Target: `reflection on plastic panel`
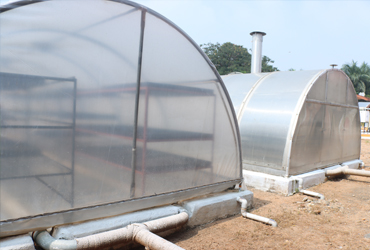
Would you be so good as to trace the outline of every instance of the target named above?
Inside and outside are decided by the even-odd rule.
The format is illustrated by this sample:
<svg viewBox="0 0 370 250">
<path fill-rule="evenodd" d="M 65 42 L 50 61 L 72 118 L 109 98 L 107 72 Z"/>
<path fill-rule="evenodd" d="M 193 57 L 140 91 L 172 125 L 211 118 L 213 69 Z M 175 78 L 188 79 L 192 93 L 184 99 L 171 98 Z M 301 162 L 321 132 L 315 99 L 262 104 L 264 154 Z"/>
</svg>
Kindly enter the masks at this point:
<svg viewBox="0 0 370 250">
<path fill-rule="evenodd" d="M 328 76 L 327 87 L 327 102 L 331 103 L 342 104 L 347 104 L 347 84 L 348 80 L 346 76 L 342 73 L 340 71 L 332 70 L 334 71 L 329 71 L 327 72 Z"/>
<path fill-rule="evenodd" d="M 325 102 L 326 97 L 326 86 L 327 76 L 327 72 L 326 72 L 320 76 L 314 83 L 312 87 L 310 89 L 307 95 L 307 99 L 316 100 Z"/>
<path fill-rule="evenodd" d="M 268 76 L 262 80 L 256 89 L 247 106 L 240 122 L 240 126 L 243 155 L 243 163 L 265 166 L 277 169 L 283 169 L 282 164 L 287 137 L 291 120 L 299 99 L 310 80 L 319 72 L 317 71 L 303 71 L 301 72 L 279 72 Z"/>
<path fill-rule="evenodd" d="M 0 81 L 1 129 L 0 220 L 10 220 L 22 217 L 111 203 L 130 199 L 132 153 L 138 66 L 141 14 L 139 9 L 120 3 L 98 0 L 89 2 L 83 1 L 47 1 L 28 5 L 4 12 L 0 16 Z M 232 115 L 230 105 L 218 79 L 208 62 L 189 39 L 168 23 L 147 12 L 144 47 L 143 51 L 137 141 L 136 187 L 135 198 L 182 190 L 229 181 L 240 180 L 241 167 L 235 120 Z M 11 209 L 9 204 L 16 204 L 17 209 Z M 141 209 L 139 202 L 135 209 Z M 81 8 L 86 15 L 81 16 Z"/>
<path fill-rule="evenodd" d="M 289 172 L 289 174 L 294 174 L 307 172 L 320 166 L 321 162 L 321 152 L 323 144 L 323 123 L 325 112 L 325 105 L 321 104 L 311 103 L 306 102 L 303 107 L 299 116 L 296 130 L 293 139 Z"/>
</svg>

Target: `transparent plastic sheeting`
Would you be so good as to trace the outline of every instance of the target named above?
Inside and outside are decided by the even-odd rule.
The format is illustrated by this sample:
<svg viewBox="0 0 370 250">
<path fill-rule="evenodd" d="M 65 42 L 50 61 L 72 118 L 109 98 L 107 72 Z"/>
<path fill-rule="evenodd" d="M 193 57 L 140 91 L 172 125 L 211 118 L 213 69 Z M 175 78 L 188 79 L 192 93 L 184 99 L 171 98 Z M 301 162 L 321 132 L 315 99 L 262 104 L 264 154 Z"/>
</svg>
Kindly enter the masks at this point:
<svg viewBox="0 0 370 250">
<path fill-rule="evenodd" d="M 174 25 L 152 11 L 143 11 L 140 5 L 95 0 L 91 1 L 49 1 L 29 4 L 3 12 L 0 16 L 0 57 L 1 151 L 0 210 L 1 221 L 103 204 L 183 190 L 230 181 L 238 182 L 241 178 L 240 150 L 237 137 L 236 121 L 222 83 L 209 62 L 192 41 Z M 138 113 L 136 162 L 135 171 L 132 170 L 136 94 L 138 75 L 141 76 Z M 145 19 L 145 27 L 142 31 L 141 18 Z M 141 41 L 142 45 L 142 58 L 139 53 Z"/>
<path fill-rule="evenodd" d="M 349 79 L 341 70 L 332 70 L 287 72 L 280 72 L 257 74 L 238 74 L 222 76 L 234 105 L 235 110 L 238 115 L 242 146 L 243 165 L 246 169 L 278 175 L 292 175 L 311 171 L 316 169 L 350 160 L 359 159 L 360 153 L 360 125 L 356 94 Z"/>
</svg>

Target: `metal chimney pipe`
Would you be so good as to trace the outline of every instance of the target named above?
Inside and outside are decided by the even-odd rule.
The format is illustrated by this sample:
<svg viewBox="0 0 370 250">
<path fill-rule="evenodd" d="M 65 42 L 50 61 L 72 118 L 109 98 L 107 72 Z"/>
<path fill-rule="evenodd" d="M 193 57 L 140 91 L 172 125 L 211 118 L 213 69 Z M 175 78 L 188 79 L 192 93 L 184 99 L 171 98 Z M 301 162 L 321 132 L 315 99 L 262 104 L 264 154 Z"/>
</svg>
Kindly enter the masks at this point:
<svg viewBox="0 0 370 250">
<path fill-rule="evenodd" d="M 251 69 L 251 73 L 261 73 L 262 67 L 262 48 L 263 36 L 267 35 L 265 34 L 267 33 L 256 31 L 250 33 L 250 34 L 252 37 L 252 56 Z"/>
</svg>

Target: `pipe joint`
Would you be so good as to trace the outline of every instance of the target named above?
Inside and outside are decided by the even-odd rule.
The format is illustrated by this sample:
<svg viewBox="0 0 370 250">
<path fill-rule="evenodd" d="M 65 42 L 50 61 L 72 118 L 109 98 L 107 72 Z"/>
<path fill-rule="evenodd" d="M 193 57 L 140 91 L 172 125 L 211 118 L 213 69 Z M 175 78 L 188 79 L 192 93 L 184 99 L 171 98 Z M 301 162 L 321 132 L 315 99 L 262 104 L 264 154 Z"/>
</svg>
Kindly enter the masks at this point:
<svg viewBox="0 0 370 250">
<path fill-rule="evenodd" d="M 241 213 L 243 217 L 251 219 L 265 223 L 270 225 L 274 227 L 277 227 L 277 224 L 275 220 L 264 217 L 257 215 L 249 213 L 246 211 L 248 202 L 246 199 L 239 197 L 236 198 L 237 202 L 241 203 Z"/>
<path fill-rule="evenodd" d="M 182 213 L 175 215 L 143 223 L 137 223 L 131 224 L 123 228 L 100 233 L 76 239 L 77 240 L 58 240 L 51 236 L 47 231 L 37 232 L 34 233 L 33 238 L 42 248 L 47 250 L 51 249 L 78 250 L 89 250 L 105 248 L 119 244 L 126 243 L 133 241 L 148 247 L 153 250 L 160 249 L 169 249 L 180 250 L 181 248 L 155 234 L 155 232 L 161 232 L 181 227 L 187 223 L 189 217 L 186 212 L 182 212 Z"/>
<path fill-rule="evenodd" d="M 323 195 L 319 193 L 307 190 L 304 190 L 303 187 L 303 179 L 301 178 L 297 178 L 293 179 L 298 183 L 298 188 L 297 192 L 303 193 L 303 194 L 315 197 L 322 199 L 326 198 L 323 196 L 325 195 Z"/>
<path fill-rule="evenodd" d="M 326 170 L 325 174 L 327 177 L 330 176 L 347 175 L 353 175 L 357 176 L 370 177 L 370 171 L 354 169 L 350 169 L 347 165 L 336 169 L 330 170 Z"/>
<path fill-rule="evenodd" d="M 77 249 L 77 241 L 75 240 L 60 240 L 56 239 L 50 235 L 47 231 L 37 231 L 33 233 L 33 239 L 44 249 L 58 249 L 69 250 L 73 250 Z"/>
<path fill-rule="evenodd" d="M 248 201 L 246 199 L 239 197 L 237 197 L 237 200 L 240 204 L 241 202 L 241 213 L 244 214 L 242 213 L 247 212 L 247 207 Z"/>
</svg>

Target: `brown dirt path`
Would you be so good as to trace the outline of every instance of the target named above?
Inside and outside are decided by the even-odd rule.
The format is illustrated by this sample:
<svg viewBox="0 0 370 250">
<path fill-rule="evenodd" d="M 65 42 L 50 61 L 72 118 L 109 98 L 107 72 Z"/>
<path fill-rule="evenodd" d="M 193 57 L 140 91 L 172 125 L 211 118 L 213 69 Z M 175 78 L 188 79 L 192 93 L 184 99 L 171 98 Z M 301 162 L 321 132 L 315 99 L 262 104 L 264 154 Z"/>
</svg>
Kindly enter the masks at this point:
<svg viewBox="0 0 370 250">
<path fill-rule="evenodd" d="M 254 194 L 254 208 L 249 212 L 274 219 L 278 224 L 277 228 L 237 216 L 221 220 L 176 234 L 167 239 L 188 250 L 193 249 L 365 249 L 370 250 L 370 178 L 349 176 L 350 177 L 331 180 L 309 189 L 325 195 L 325 201 L 321 202 L 318 199 L 298 194 L 288 197 L 277 194 L 269 193 L 251 189 Z M 370 171 L 370 140 L 362 140 L 362 151 L 361 158 L 365 163 L 365 169 Z"/>
</svg>

